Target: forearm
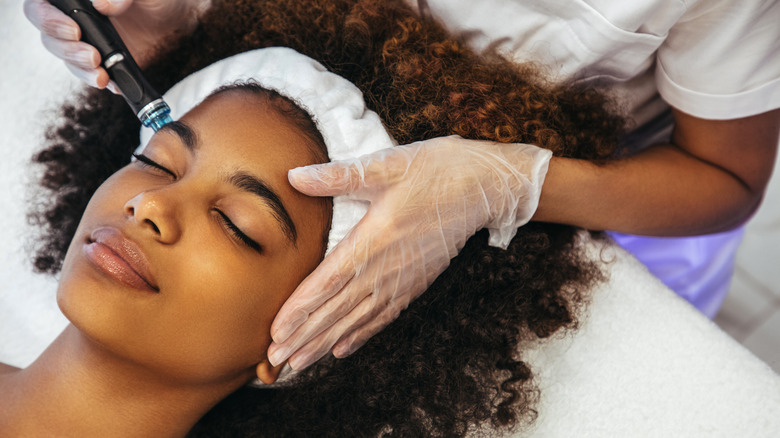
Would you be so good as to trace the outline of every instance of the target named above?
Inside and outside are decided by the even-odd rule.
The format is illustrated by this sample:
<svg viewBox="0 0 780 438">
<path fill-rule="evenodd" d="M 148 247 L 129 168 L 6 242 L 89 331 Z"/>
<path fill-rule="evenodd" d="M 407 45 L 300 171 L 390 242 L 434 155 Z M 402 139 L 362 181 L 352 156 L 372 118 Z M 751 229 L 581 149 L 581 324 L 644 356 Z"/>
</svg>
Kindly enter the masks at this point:
<svg viewBox="0 0 780 438">
<path fill-rule="evenodd" d="M 774 165 L 780 129 L 780 110 L 734 120 L 704 120 L 673 109 L 676 123 L 670 144 L 652 147 L 631 157 L 600 166 L 585 161 L 557 158 L 551 161 L 534 220 L 569 224 L 597 230 L 610 230 L 634 234 L 661 236 L 686 236 L 726 231 L 747 220 L 760 203 Z"/>
<path fill-rule="evenodd" d="M 759 204 L 763 190 L 752 188 L 726 170 L 701 160 L 672 145 L 664 145 L 651 148 L 635 156 L 601 166 L 582 160 L 555 158 L 551 161 L 534 220 L 569 224 L 597 230 L 611 230 L 634 234 L 665 236 L 696 235 L 728 230 L 746 220 Z"/>
</svg>

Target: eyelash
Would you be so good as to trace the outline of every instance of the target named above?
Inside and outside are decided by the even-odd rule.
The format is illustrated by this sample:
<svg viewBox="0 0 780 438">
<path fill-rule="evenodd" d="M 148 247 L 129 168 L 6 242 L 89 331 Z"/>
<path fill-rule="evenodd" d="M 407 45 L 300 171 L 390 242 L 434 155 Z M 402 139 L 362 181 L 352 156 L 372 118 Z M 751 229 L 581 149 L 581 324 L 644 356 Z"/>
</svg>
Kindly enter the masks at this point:
<svg viewBox="0 0 780 438">
<path fill-rule="evenodd" d="M 262 248 L 259 244 L 244 233 L 232 222 L 228 216 L 216 208 L 215 210 L 219 217 L 220 221 L 228 230 L 232 237 L 244 245 L 257 252 L 262 252 Z M 177 178 L 176 174 L 143 154 L 132 154 L 138 161 L 140 165 L 158 170 L 166 173 L 170 175 L 175 179 Z"/>
<path fill-rule="evenodd" d="M 142 154 L 135 154 L 134 152 L 133 157 L 137 159 L 139 164 L 144 167 L 148 167 L 167 173 L 175 179 L 177 179 L 176 174 L 167 168 L 154 161 L 148 157 Z"/>
<path fill-rule="evenodd" d="M 251 249 L 258 252 L 262 252 L 262 247 L 255 241 L 242 232 L 229 218 L 228 216 L 218 209 L 214 209 L 219 216 L 221 222 L 222 222 L 232 235 L 233 237 Z"/>
</svg>

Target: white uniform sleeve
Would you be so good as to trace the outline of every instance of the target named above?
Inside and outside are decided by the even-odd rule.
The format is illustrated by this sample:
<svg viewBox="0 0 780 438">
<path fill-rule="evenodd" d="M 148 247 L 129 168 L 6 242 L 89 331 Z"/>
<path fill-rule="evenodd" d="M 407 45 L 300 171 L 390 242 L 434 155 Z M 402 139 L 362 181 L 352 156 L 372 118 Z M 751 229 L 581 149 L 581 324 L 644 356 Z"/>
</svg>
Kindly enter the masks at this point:
<svg viewBox="0 0 780 438">
<path fill-rule="evenodd" d="M 658 50 L 656 69 L 657 86 L 662 97 L 671 105 L 689 114 L 706 119 L 732 119 L 759 114 L 780 107 L 780 0 L 691 0 L 687 11 L 671 29 L 667 38 Z"/>
</svg>

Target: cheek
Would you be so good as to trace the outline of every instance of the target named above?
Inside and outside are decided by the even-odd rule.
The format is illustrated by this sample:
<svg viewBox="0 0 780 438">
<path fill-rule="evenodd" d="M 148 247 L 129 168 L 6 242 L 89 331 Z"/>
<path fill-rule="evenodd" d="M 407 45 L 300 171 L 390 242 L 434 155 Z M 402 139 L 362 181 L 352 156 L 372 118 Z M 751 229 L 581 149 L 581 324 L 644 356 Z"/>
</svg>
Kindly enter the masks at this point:
<svg viewBox="0 0 780 438">
<path fill-rule="evenodd" d="M 188 260 L 185 269 L 168 279 L 178 285 L 174 290 L 163 291 L 166 295 L 165 316 L 162 320 L 166 321 L 165 338 L 161 343 L 165 351 L 172 353 L 171 358 L 179 358 L 177 365 L 180 369 L 212 377 L 241 371 L 254 366 L 263 359 L 270 342 L 270 326 L 278 310 L 298 283 L 290 273 L 289 264 L 274 262 L 249 264 L 227 251 L 217 251 L 218 245 L 212 245 L 208 255 L 201 249 L 198 256 Z"/>
<path fill-rule="evenodd" d="M 68 254 L 73 251 L 74 242 L 81 244 L 88 234 L 97 224 L 114 223 L 121 223 L 124 217 L 126 203 L 140 191 L 138 180 L 128 173 L 127 167 L 113 174 L 102 184 L 98 188 L 90 199 L 81 218 L 72 242 L 68 250 Z"/>
<path fill-rule="evenodd" d="M 112 302 L 122 303 L 123 298 L 119 295 L 106 293 L 104 285 L 94 281 L 95 274 L 84 257 L 83 246 L 86 242 L 90 232 L 96 225 L 122 216 L 124 204 L 119 196 L 114 195 L 117 184 L 117 174 L 115 174 L 100 186 L 90 200 L 86 208 L 65 256 L 58 283 L 57 297 L 58 305 L 67 318 L 76 325 L 89 327 L 91 322 L 99 322 L 96 313 L 104 314 L 106 319 L 110 319 L 106 313 L 94 310 L 105 304 Z M 93 331 L 99 332 L 106 331 L 99 328 Z M 109 323 L 99 323 L 102 327 Z"/>
</svg>

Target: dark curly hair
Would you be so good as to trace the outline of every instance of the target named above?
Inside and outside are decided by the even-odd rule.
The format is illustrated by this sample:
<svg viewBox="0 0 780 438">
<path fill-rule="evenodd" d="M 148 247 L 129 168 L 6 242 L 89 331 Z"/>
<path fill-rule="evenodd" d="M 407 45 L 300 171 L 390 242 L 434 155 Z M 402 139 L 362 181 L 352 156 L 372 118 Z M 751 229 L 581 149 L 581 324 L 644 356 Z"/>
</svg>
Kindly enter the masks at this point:
<svg viewBox="0 0 780 438">
<path fill-rule="evenodd" d="M 396 321 L 347 359 L 324 359 L 298 375 L 292 385 L 274 389 L 242 388 L 217 405 L 191 430 L 191 436 L 399 436 L 460 436 L 479 430 L 504 431 L 533 421 L 538 393 L 532 382 L 532 371 L 522 358 L 523 344 L 576 326 L 576 317 L 594 283 L 603 280 L 599 265 L 582 255 L 577 245 L 579 230 L 563 225 L 532 223 L 521 228 L 506 251 L 488 246 L 485 230 L 472 237 L 447 270 Z M 193 36 L 167 45 L 173 47 L 149 66 L 146 77 L 162 92 L 188 74 L 227 56 L 259 47 L 286 46 L 310 56 L 360 87 L 370 108 L 380 115 L 388 130 L 400 144 L 454 134 L 471 139 L 531 143 L 552 150 L 554 155 L 603 162 L 612 156 L 625 123 L 604 93 L 592 89 L 547 83 L 532 63 L 517 65 L 490 54 L 477 55 L 446 33 L 436 22 L 417 15 L 400 0 L 268 0 L 262 1 L 224 0 L 203 16 Z M 119 96 L 89 89 L 62 110 L 65 121 L 49 130 L 47 147 L 33 158 L 43 166 L 41 198 L 51 202 L 36 205 L 31 217 L 43 228 L 34 263 L 38 271 L 57 272 L 89 197 L 104 179 L 123 165 L 138 142 L 138 123 Z"/>
</svg>

